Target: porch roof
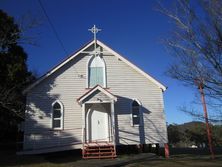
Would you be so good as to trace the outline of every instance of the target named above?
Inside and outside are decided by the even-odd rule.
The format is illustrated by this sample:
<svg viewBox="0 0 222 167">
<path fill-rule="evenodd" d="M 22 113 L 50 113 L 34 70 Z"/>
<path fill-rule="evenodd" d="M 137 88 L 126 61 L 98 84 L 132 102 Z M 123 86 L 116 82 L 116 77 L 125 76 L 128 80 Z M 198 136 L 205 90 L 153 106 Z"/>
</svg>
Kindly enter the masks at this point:
<svg viewBox="0 0 222 167">
<path fill-rule="evenodd" d="M 97 85 L 85 93 L 80 97 L 77 99 L 77 102 L 80 104 L 85 103 L 85 100 L 91 96 L 92 96 L 97 92 L 101 92 L 105 96 L 109 98 L 109 100 L 112 100 L 117 101 L 117 97 L 110 92 L 99 85 Z M 104 99 L 97 98 L 96 101 L 100 101 Z"/>
</svg>

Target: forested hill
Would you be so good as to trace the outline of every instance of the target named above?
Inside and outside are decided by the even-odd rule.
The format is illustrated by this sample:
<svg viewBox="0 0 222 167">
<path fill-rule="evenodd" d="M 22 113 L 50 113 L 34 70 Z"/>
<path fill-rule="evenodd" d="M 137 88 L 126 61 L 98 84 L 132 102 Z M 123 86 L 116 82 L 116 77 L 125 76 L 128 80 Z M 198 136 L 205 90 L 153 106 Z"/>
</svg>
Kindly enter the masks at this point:
<svg viewBox="0 0 222 167">
<path fill-rule="evenodd" d="M 190 147 L 193 145 L 197 146 L 198 147 L 204 147 L 208 145 L 206 130 L 206 126 L 205 123 L 197 121 L 192 121 L 194 122 L 189 122 L 182 124 L 172 124 L 168 125 L 168 134 L 169 144 L 174 147 Z M 222 125 L 211 125 L 213 141 L 213 142 L 215 146 L 222 146 Z"/>
</svg>

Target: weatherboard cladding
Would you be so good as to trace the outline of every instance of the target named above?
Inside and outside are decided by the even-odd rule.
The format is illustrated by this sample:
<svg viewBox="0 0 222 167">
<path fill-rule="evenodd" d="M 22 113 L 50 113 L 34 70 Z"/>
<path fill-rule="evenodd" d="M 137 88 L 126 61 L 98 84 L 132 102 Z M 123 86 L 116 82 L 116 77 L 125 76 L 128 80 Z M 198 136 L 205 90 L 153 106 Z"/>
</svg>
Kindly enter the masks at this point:
<svg viewBox="0 0 222 167">
<path fill-rule="evenodd" d="M 93 102 L 97 101 L 99 101 L 97 102 L 102 101 L 100 102 L 105 101 L 108 102 L 106 101 L 111 101 L 110 97 L 109 97 L 105 94 L 102 92 L 98 90 L 97 90 L 84 99 L 82 103 L 93 101 Z"/>
<path fill-rule="evenodd" d="M 82 109 L 76 100 L 89 90 L 86 87 L 86 77 L 87 63 L 90 57 L 88 54 L 81 54 L 74 59 L 70 61 L 44 80 L 30 90 L 27 95 L 27 109 L 26 114 L 28 118 L 25 123 L 25 131 L 26 137 L 25 141 L 30 141 L 24 144 L 24 149 L 34 149 L 38 143 L 42 147 L 52 146 L 65 145 L 75 142 L 80 142 L 82 139 Z M 112 94 L 116 95 L 118 100 L 115 104 L 116 134 L 117 144 L 137 144 L 146 142 L 147 143 L 167 143 L 167 137 L 165 117 L 163 110 L 163 101 L 162 90 L 155 84 L 136 71 L 124 62 L 111 55 L 104 54 L 103 58 L 106 64 L 107 80 L 107 86 Z M 52 118 L 51 103 L 56 100 L 60 100 L 64 107 L 64 127 L 62 133 L 69 137 L 66 139 L 60 138 L 57 131 L 52 131 L 51 116 Z M 137 98 L 142 104 L 143 126 L 131 126 L 131 103 L 133 98 Z M 92 96 L 90 100 L 99 96 L 102 98 L 107 98 L 100 92 L 94 97 Z M 34 142 L 34 137 L 39 138 L 38 142 Z M 81 145 L 77 145 L 76 148 L 81 147 Z M 79 74 L 84 76 L 79 78 Z"/>
<path fill-rule="evenodd" d="M 90 97 L 88 96 L 92 97 L 97 95 L 96 94 L 100 92 L 102 93 L 101 96 L 105 96 L 104 95 L 108 97 L 101 97 L 100 99 L 99 95 L 100 96 L 99 94 L 97 98 L 94 97 L 94 101 L 92 100 L 89 102 L 108 102 L 106 101 L 110 102 L 118 100 L 117 99 L 115 95 L 114 95 L 110 92 L 109 92 L 107 88 L 104 88 L 99 85 L 97 85 L 92 88 L 88 88 L 88 91 L 83 94 L 82 96 L 77 99 L 77 102 L 80 104 L 87 102 L 86 98 Z M 93 95 L 91 95 L 92 93 Z M 90 100 L 89 98 L 88 100 Z"/>
<path fill-rule="evenodd" d="M 81 49 L 69 56 L 64 60 L 60 63 L 45 74 L 41 77 L 35 82 L 26 88 L 23 92 L 25 94 L 30 91 L 30 90 L 41 82 L 45 79 L 51 75 L 56 71 L 62 67 L 62 66 L 78 56 L 80 56 L 78 55 L 84 51 L 91 51 L 92 53 L 93 44 L 94 46 L 95 41 L 91 41 L 91 42 L 87 44 Z M 123 61 L 128 65 L 145 77 L 151 81 L 155 84 L 161 89 L 162 89 L 164 92 L 167 88 L 158 81 L 140 69 L 133 64 L 122 56 L 120 55 L 116 52 L 103 43 L 98 40 L 97 41 L 97 45 L 96 51 L 100 50 L 101 51 L 107 51 L 111 53 L 118 58 L 118 59 Z M 100 48 L 98 47 L 101 46 Z"/>
</svg>

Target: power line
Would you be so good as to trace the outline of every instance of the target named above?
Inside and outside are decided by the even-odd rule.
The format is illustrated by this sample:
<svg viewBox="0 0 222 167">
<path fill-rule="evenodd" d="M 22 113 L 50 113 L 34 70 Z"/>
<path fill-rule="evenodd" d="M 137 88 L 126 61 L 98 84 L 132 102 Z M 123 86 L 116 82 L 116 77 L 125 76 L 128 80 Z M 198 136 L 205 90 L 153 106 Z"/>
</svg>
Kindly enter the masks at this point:
<svg viewBox="0 0 222 167">
<path fill-rule="evenodd" d="M 43 11 L 52 29 L 55 36 L 62 48 L 65 54 L 68 55 L 68 53 L 64 46 L 64 45 L 57 32 L 55 28 L 48 15 L 41 1 L 42 0 L 38 0 L 39 3 L 41 8 L 42 8 Z M 80 76 L 76 68 L 73 66 L 73 67 L 76 72 L 78 76 Z"/>
<path fill-rule="evenodd" d="M 55 28 L 48 15 L 41 1 L 42 0 L 38 0 L 39 3 L 41 8 L 42 8 L 43 11 L 52 29 L 54 34 L 55 34 L 56 39 L 57 39 L 61 46 L 66 55 L 68 55 L 68 53 L 64 46 L 64 45 L 59 36 Z"/>
</svg>

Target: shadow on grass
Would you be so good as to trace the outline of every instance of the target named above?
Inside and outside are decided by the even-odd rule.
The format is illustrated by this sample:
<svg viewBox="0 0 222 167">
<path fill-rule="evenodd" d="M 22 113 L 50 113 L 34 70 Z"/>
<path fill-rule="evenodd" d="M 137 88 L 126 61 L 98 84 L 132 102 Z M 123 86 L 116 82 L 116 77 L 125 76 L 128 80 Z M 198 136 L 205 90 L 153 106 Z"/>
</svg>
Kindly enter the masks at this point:
<svg viewBox="0 0 222 167">
<path fill-rule="evenodd" d="M 158 158 L 155 154 L 149 153 L 143 153 L 139 154 L 134 154 L 122 156 L 120 156 L 120 160 L 113 163 L 114 164 L 105 165 L 102 167 L 117 167 L 124 166 L 135 163 L 140 163 L 145 161 L 149 161 L 153 159 L 158 159 Z"/>
<path fill-rule="evenodd" d="M 46 163 L 58 164 L 62 164 L 74 162 L 78 160 L 81 160 L 81 150 L 75 150 L 60 152 L 44 154 L 34 155 L 16 155 L 16 152 L 12 150 L 10 150 L 8 151 L 0 152 L 0 166 L 13 166 L 32 165 Z"/>
<path fill-rule="evenodd" d="M 176 157 L 174 156 L 169 159 L 162 158 L 160 157 L 155 157 L 151 158 L 145 157 L 138 159 L 133 159 L 120 163 L 113 165 L 106 165 L 106 167 L 112 167 L 127 166 L 134 167 L 143 166 L 162 167 L 170 166 L 185 167 L 183 166 L 190 167 L 194 167 L 199 166 L 206 167 L 210 166 L 211 167 L 220 167 L 222 163 L 222 155 L 218 155 L 218 156 L 215 160 L 211 160 L 209 155 L 202 155 L 198 157 L 199 156 L 187 155 L 183 154 L 185 155 L 180 154 L 180 155 Z"/>
<path fill-rule="evenodd" d="M 184 166 L 192 167 L 193 166 L 204 166 L 202 167 L 211 166 L 220 166 L 222 163 L 222 154 L 217 154 L 215 160 L 211 160 L 209 155 L 201 155 L 189 154 L 185 153 L 171 155 L 170 159 L 166 159 L 155 154 L 151 153 L 128 154 L 124 154 L 118 155 L 117 159 L 111 160 L 113 159 L 89 160 L 82 160 L 81 154 L 81 150 L 73 150 L 69 151 L 59 152 L 53 153 L 34 155 L 26 155 L 20 156 L 16 155 L 14 151 L 0 151 L 0 166 L 26 166 L 24 165 L 33 166 L 55 166 L 59 165 L 70 166 L 77 166 L 81 167 L 90 166 L 111 167 L 128 166 L 132 167 L 143 166 L 152 166 L 156 167 L 175 166 L 181 167 Z"/>
</svg>

